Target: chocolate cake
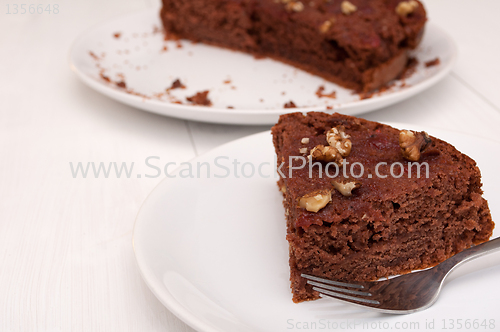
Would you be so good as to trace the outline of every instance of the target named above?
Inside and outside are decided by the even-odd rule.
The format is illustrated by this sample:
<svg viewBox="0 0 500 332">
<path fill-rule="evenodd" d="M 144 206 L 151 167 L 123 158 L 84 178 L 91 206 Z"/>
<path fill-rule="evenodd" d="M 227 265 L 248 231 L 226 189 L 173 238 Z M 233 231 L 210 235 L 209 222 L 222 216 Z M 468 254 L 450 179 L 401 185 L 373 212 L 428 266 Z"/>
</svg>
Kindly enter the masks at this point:
<svg viewBox="0 0 500 332">
<path fill-rule="evenodd" d="M 426 20 L 426 11 L 419 1 L 383 0 L 308 0 L 303 2 L 294 0 L 162 0 L 163 6 L 160 13 L 167 36 L 175 38 L 183 38 L 250 53 L 260 57 L 270 57 L 290 64 L 343 86 L 361 91 L 369 91 L 380 87 L 397 77 L 404 69 L 408 60 L 407 52 L 418 45 L 422 37 Z"/>
<path fill-rule="evenodd" d="M 278 185 L 283 193 L 289 246 L 290 279 L 294 302 L 318 299 L 318 294 L 300 277 L 301 273 L 342 281 L 365 281 L 430 267 L 471 246 L 489 240 L 494 226 L 487 203 L 482 196 L 480 171 L 472 159 L 456 150 L 453 146 L 424 132 L 403 131 L 378 123 L 343 115 L 312 112 L 306 115 L 295 113 L 283 115 L 272 129 L 273 140 L 278 159 L 279 180 Z"/>
</svg>

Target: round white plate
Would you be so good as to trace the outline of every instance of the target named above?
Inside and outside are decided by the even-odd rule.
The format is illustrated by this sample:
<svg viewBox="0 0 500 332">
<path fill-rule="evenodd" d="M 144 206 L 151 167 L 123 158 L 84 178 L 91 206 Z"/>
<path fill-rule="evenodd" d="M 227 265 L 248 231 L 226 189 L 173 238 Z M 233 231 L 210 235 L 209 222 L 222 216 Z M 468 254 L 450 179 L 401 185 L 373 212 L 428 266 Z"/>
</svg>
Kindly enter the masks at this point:
<svg viewBox="0 0 500 332">
<path fill-rule="evenodd" d="M 265 331 L 274 332 L 294 330 L 315 324 L 317 330 L 329 323 L 330 329 L 345 330 L 346 324 L 351 324 L 348 330 L 377 331 L 376 325 L 397 328 L 396 324 L 414 324 L 412 330 L 423 330 L 432 320 L 437 331 L 450 326 L 450 320 L 471 319 L 487 320 L 496 319 L 496 331 L 500 325 L 500 316 L 497 305 L 500 292 L 495 286 L 500 276 L 500 253 L 489 255 L 464 265 L 454 271 L 436 303 L 426 311 L 404 316 L 382 314 L 333 300 L 325 299 L 299 304 L 292 303 L 289 285 L 288 245 L 285 239 L 286 227 L 281 194 L 278 190 L 274 173 L 274 152 L 269 131 L 228 143 L 185 164 L 157 186 L 144 203 L 137 217 L 133 238 L 134 248 L 139 268 L 146 283 L 162 303 L 177 316 L 198 331 Z M 489 199 L 494 219 L 499 216 L 500 182 L 497 169 L 498 155 L 491 152 L 498 150 L 498 143 L 460 134 L 435 129 L 428 133 L 446 140 L 476 160 L 483 174 L 485 197 Z M 412 126 L 393 125 L 400 128 L 417 129 Z M 188 164 L 194 178 L 189 178 Z M 252 164 L 256 173 L 251 177 Z M 363 328 L 363 323 L 375 325 Z M 493 236 L 500 235 L 497 228 Z M 198 164 L 201 172 L 197 175 Z"/>
<path fill-rule="evenodd" d="M 270 59 L 256 59 L 251 55 L 210 46 L 183 41 L 177 43 L 173 41 L 164 41 L 158 9 L 151 9 L 112 20 L 89 30 L 76 40 L 70 52 L 70 63 L 73 70 L 84 83 L 101 93 L 123 103 L 148 111 L 164 115 L 193 120 L 220 123 L 243 124 L 274 124 L 282 113 L 298 111 L 319 110 L 334 111 L 350 115 L 354 115 L 382 108 L 410 97 L 430 87 L 444 77 L 451 69 L 456 57 L 457 50 L 453 41 L 446 33 L 432 23 L 428 23 L 422 44 L 413 54 L 419 61 L 415 74 L 403 81 L 399 81 L 389 90 L 360 101 L 360 95 L 298 69 Z M 185 98 L 209 89 L 209 98 L 214 104 L 210 107 L 189 105 Z M 188 88 L 170 91 L 170 96 L 165 93 L 175 79 L 180 79 Z M 326 94 L 336 90 L 336 99 L 316 96 L 316 91 L 323 84 Z M 440 65 L 426 68 L 424 62 L 440 58 Z M 284 104 L 292 100 L 299 109 L 284 108 Z M 126 89 L 117 87 L 116 82 L 126 82 Z M 102 74 L 111 81 L 103 79 Z M 177 100 L 184 104 L 173 103 Z M 326 109 L 333 106 L 333 110 Z"/>
</svg>

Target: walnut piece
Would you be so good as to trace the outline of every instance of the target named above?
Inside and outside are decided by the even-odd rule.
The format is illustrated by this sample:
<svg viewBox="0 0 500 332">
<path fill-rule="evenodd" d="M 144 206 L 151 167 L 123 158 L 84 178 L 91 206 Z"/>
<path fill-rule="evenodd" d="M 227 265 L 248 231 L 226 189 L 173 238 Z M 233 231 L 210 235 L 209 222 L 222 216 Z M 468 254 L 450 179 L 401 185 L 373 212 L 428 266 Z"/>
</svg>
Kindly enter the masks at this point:
<svg viewBox="0 0 500 332">
<path fill-rule="evenodd" d="M 419 6 L 418 2 L 414 0 L 409 0 L 411 1 L 403 1 L 398 4 L 395 10 L 398 15 L 406 17 L 408 15 L 414 11 Z"/>
<path fill-rule="evenodd" d="M 310 155 L 312 159 L 313 160 L 317 161 L 334 162 L 338 164 L 339 165 L 341 164 L 343 160 L 341 155 L 335 147 L 320 145 L 318 145 L 311 150 Z"/>
<path fill-rule="evenodd" d="M 356 12 L 357 8 L 355 5 L 348 1 L 343 1 L 341 4 L 341 10 L 343 14 L 348 15 L 352 14 L 352 13 Z"/>
<path fill-rule="evenodd" d="M 283 184 L 280 188 L 280 190 L 282 193 L 286 193 L 286 186 L 284 185 Z"/>
<path fill-rule="evenodd" d="M 307 194 L 300 198 L 299 202 L 299 206 L 311 212 L 317 212 L 326 206 L 331 200 L 331 190 L 321 190 L 308 194 Z"/>
<path fill-rule="evenodd" d="M 335 22 L 335 18 L 331 18 L 322 23 L 319 29 L 321 33 L 324 33 L 328 32 L 328 31 Z"/>
<path fill-rule="evenodd" d="M 410 161 L 418 161 L 420 158 L 421 152 L 424 151 L 431 142 L 429 135 L 425 132 L 418 132 L 407 130 L 401 130 L 399 136 L 399 144 L 401 148 L 402 154 L 404 158 Z"/>
<path fill-rule="evenodd" d="M 307 148 L 300 148 L 299 151 L 299 153 L 304 154 L 306 154 L 308 150 Z"/>
<path fill-rule="evenodd" d="M 311 139 L 304 137 L 306 138 L 302 138 L 301 141 L 302 144 L 308 144 L 310 140 Z"/>
<path fill-rule="evenodd" d="M 298 1 L 289 1 L 291 2 L 287 2 L 285 8 L 289 11 L 300 12 L 304 10 L 304 6 L 302 2 Z"/>
<path fill-rule="evenodd" d="M 340 192 L 343 196 L 351 196 L 353 190 L 360 187 L 362 183 L 355 181 L 354 181 L 346 183 L 342 183 L 334 181 L 332 183 L 335 189 Z"/>
<path fill-rule="evenodd" d="M 331 147 L 333 147 L 340 153 L 342 157 L 346 157 L 351 153 L 352 144 L 350 140 L 349 141 L 350 135 L 345 134 L 345 129 L 343 126 L 339 126 L 333 128 L 326 133 L 326 137 L 327 141 Z"/>
</svg>

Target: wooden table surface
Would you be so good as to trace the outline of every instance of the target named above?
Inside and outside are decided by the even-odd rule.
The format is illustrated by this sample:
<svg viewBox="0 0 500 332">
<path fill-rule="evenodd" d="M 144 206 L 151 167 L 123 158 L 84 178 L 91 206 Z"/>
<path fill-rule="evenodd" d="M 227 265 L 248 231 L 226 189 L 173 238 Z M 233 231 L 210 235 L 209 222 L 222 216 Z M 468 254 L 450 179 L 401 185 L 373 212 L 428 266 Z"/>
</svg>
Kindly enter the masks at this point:
<svg viewBox="0 0 500 332">
<path fill-rule="evenodd" d="M 57 0 L 59 14 L 7 15 L 7 6 L 19 2 L 11 0 L 0 0 L 0 203 L 0 331 L 194 331 L 173 315 L 155 298 L 141 278 L 135 260 L 131 241 L 135 217 L 142 203 L 161 178 L 99 179 L 71 177 L 69 162 L 87 161 L 122 162 L 142 161 L 148 156 L 155 155 L 165 162 L 183 162 L 228 141 L 265 130 L 271 126 L 234 126 L 199 123 L 164 117 L 134 109 L 112 100 L 92 90 L 79 81 L 68 66 L 68 52 L 74 39 L 89 27 L 115 17 L 158 5 L 157 0 L 86 0 Z M 426 0 L 430 19 L 452 35 L 459 47 L 459 59 L 451 74 L 433 88 L 394 106 L 361 116 L 371 120 L 399 122 L 443 128 L 480 136 L 500 142 L 500 45 L 498 41 L 500 0 Z M 498 267 L 492 273 L 500 274 Z"/>
</svg>

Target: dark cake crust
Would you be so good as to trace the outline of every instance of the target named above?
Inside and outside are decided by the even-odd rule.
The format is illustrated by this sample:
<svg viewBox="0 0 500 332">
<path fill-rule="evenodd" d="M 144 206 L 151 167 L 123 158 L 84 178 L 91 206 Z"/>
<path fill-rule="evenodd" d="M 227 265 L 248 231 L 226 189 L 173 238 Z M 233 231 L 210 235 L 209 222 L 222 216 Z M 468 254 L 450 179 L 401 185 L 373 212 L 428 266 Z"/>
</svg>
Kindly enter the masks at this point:
<svg viewBox="0 0 500 332">
<path fill-rule="evenodd" d="M 361 91 L 369 91 L 380 87 L 398 76 L 403 70 L 407 61 L 407 51 L 417 46 L 423 34 L 426 17 L 425 9 L 419 1 L 412 1 L 418 5 L 407 15 L 397 15 L 396 8 L 402 0 L 355 0 L 349 1 L 356 6 L 356 11 L 347 15 L 341 11 L 342 1 L 336 0 L 287 1 L 261 0 L 163 0 L 163 6 L 160 15 L 167 33 L 178 38 L 183 38 L 277 59 L 349 88 Z M 290 3 L 299 4 L 300 11 L 290 9 Z"/>
<path fill-rule="evenodd" d="M 318 299 L 317 295 L 299 274 L 304 273 L 332 279 L 350 281 L 374 280 L 378 278 L 432 266 L 471 246 L 489 240 L 494 226 L 486 200 L 482 196 L 480 171 L 473 160 L 442 140 L 432 137 L 432 142 L 422 154 L 419 163 L 429 163 L 429 176 L 407 178 L 408 166 L 402 178 L 380 178 L 374 175 L 375 164 L 385 161 L 388 165 L 399 162 L 405 165 L 409 162 L 403 159 L 399 145 L 399 130 L 382 124 L 344 115 L 312 112 L 305 116 L 301 113 L 283 115 L 272 129 L 273 139 L 279 163 L 285 162 L 281 169 L 287 170 L 289 156 L 301 156 L 299 149 L 307 147 L 309 151 L 319 144 L 327 145 L 325 134 L 330 128 L 343 125 L 352 142 L 352 151 L 346 159 L 351 165 L 356 162 L 363 163 L 365 170 L 363 176 L 357 180 L 362 184 L 349 198 L 334 190 L 331 203 L 316 213 L 307 211 L 298 205 L 299 199 L 309 193 L 319 190 L 332 188 L 332 179 L 325 176 L 319 179 L 318 168 L 313 168 L 313 176 L 309 179 L 308 168 L 293 171 L 293 177 L 289 179 L 287 171 L 278 183 L 284 194 L 284 205 L 287 215 L 287 237 L 290 253 L 291 286 L 295 302 Z M 380 167 L 379 174 L 389 174 L 389 168 Z M 301 143 L 302 138 L 308 138 L 307 144 Z M 335 179 L 346 180 L 342 174 Z"/>
</svg>

